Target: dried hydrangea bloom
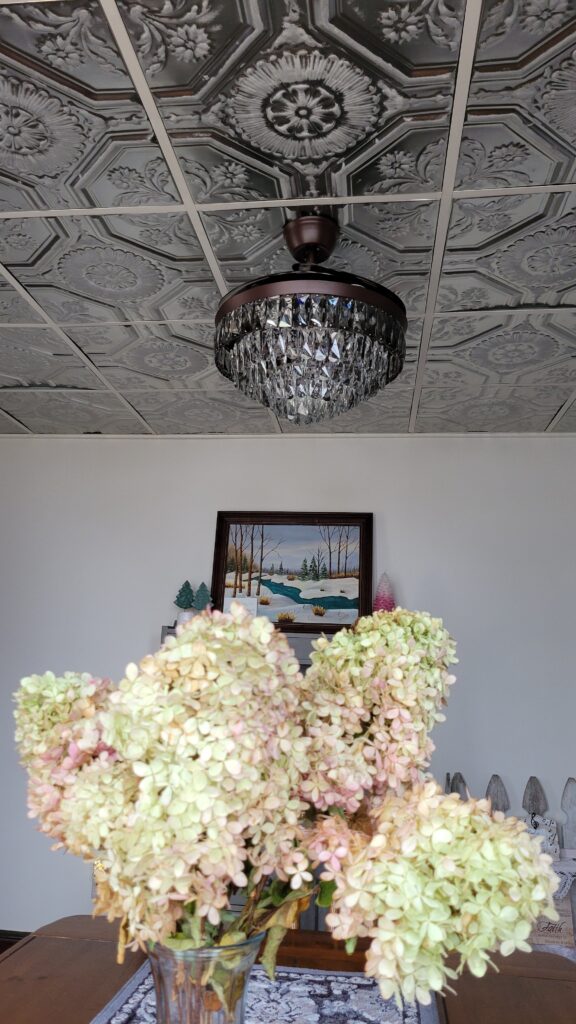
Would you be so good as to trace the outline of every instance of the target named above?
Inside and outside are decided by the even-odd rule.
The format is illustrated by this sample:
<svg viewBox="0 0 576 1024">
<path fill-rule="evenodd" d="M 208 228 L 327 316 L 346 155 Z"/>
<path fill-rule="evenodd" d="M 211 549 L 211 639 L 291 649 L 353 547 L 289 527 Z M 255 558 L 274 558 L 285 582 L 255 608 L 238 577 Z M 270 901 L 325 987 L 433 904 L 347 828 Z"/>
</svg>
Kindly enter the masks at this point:
<svg viewBox="0 0 576 1024">
<path fill-rule="evenodd" d="M 101 885 L 98 908 L 126 918 L 131 938 L 161 940 L 171 933 L 184 905 L 195 902 L 196 913 L 216 926 L 229 901 L 231 887 L 244 888 L 248 871 L 255 867 L 253 880 L 277 872 L 282 879 L 306 880 L 308 863 L 295 849 L 305 805 L 297 794 L 308 767 L 308 746 L 300 720 L 301 677 L 298 664 L 283 634 L 276 632 L 267 618 L 253 618 L 238 604 L 229 615 L 210 611 L 191 619 L 159 652 L 130 667 L 101 717 L 105 741 L 116 750 L 121 767 L 109 766 L 103 779 L 95 768 L 77 778 L 73 799 L 63 805 L 68 843 L 74 849 L 88 835 L 108 864 L 107 881 Z M 110 795 L 109 801 L 98 796 L 100 788 Z"/>
<path fill-rule="evenodd" d="M 303 705 L 308 736 L 313 740 L 310 755 L 312 770 L 302 789 L 303 796 L 322 811 L 334 805 L 354 814 L 366 794 L 384 792 L 418 780 L 422 770 L 428 766 L 433 746 L 427 734 L 436 722 L 444 719 L 439 709 L 446 701 L 450 685 L 455 681 L 447 669 L 455 662 L 455 646 L 440 620 L 423 613 L 417 613 L 398 608 L 391 612 L 378 612 L 360 619 L 354 628 L 339 631 L 329 643 L 324 637 L 316 642 L 311 667 L 306 676 L 307 695 Z"/>
<path fill-rule="evenodd" d="M 338 872 L 331 866 L 327 876 L 336 881 L 336 891 L 327 923 L 336 939 L 370 936 L 366 972 L 377 979 L 383 997 L 430 1003 L 430 990 L 440 991 L 454 972 L 446 966 L 446 957 L 453 951 L 461 953 L 460 971 L 467 965 L 477 977 L 485 974 L 491 949 L 508 955 L 516 949 L 529 951 L 528 939 L 533 921 L 542 914 L 556 920 L 552 897 L 558 883 L 550 856 L 540 853 L 540 844 L 527 833 L 524 823 L 491 811 L 488 800 L 461 801 L 457 794 L 444 795 L 434 781 L 420 784 L 400 795 L 389 793 L 372 813 L 373 835 L 364 842 L 352 845 Z"/>
<path fill-rule="evenodd" d="M 114 759 L 115 753 L 103 741 L 99 712 L 105 705 L 112 686 L 110 680 L 95 678 L 90 675 L 68 672 L 61 676 L 48 672 L 42 675 L 32 675 L 23 679 L 16 697 L 16 729 L 15 736 L 21 760 L 29 773 L 28 796 L 29 817 L 39 817 L 41 830 L 61 842 L 65 841 L 61 810 L 62 802 L 66 795 L 72 791 L 79 773 L 83 767 L 96 761 L 105 764 Z M 90 845 L 85 841 L 76 852 L 91 855 Z"/>
</svg>

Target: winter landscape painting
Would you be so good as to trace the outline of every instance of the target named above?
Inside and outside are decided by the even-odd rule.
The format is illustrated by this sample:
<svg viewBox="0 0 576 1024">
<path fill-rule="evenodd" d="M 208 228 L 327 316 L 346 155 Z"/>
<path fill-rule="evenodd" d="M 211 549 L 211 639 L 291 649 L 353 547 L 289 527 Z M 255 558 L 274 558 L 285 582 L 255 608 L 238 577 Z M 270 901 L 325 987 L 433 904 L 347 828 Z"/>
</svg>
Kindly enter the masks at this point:
<svg viewBox="0 0 576 1024">
<path fill-rule="evenodd" d="M 358 617 L 370 610 L 371 564 L 371 515 L 300 514 L 262 513 L 219 513 L 212 590 L 216 607 L 228 607 L 230 598 L 243 601 L 253 610 L 256 605 L 258 614 L 269 616 L 281 629 L 329 632 L 353 624 Z"/>
</svg>

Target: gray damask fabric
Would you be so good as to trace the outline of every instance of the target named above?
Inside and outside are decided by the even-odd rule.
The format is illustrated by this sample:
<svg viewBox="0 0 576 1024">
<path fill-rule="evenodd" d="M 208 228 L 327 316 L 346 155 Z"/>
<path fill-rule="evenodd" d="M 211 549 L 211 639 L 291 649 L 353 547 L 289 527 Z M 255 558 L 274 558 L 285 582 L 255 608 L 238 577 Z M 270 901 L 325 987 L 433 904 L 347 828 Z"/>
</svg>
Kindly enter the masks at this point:
<svg viewBox="0 0 576 1024">
<path fill-rule="evenodd" d="M 438 1018 L 434 1008 L 408 1004 L 401 1012 L 392 1001 L 382 1001 L 376 983 L 362 974 L 279 968 L 275 984 L 269 981 L 261 967 L 255 967 L 252 973 L 248 990 L 246 1024 L 366 1024 L 437 1024 Z M 155 994 L 149 966 L 145 964 L 91 1024 L 156 1024 Z"/>
</svg>

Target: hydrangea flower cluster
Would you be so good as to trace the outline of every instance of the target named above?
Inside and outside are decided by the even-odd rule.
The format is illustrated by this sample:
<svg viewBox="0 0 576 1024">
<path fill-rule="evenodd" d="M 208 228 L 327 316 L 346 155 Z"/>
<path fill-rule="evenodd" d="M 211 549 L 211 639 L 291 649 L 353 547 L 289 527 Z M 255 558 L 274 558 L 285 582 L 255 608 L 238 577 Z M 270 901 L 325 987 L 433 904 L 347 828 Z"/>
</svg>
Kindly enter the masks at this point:
<svg viewBox="0 0 576 1024">
<path fill-rule="evenodd" d="M 398 608 L 391 612 L 378 612 L 360 619 L 354 628 L 340 630 L 329 643 L 325 638 L 318 639 L 306 680 L 307 694 L 303 707 L 306 714 L 307 733 L 312 739 L 311 759 L 313 770 L 302 786 L 302 795 L 321 811 L 336 805 L 354 814 L 367 794 L 378 795 L 416 781 L 420 773 L 429 763 L 433 745 L 427 734 L 436 722 L 444 719 L 439 709 L 446 701 L 453 678 L 447 669 L 455 660 L 455 646 L 440 620 L 423 613 L 414 613 Z"/>
<path fill-rule="evenodd" d="M 295 847 L 305 806 L 296 794 L 308 768 L 307 747 L 298 711 L 301 677 L 298 664 L 286 640 L 266 618 L 253 618 L 238 604 L 229 616 L 216 612 L 196 616 L 156 654 L 130 666 L 100 717 L 104 739 L 116 753 L 117 761 L 107 766 L 93 765 L 78 774 L 71 797 L 61 803 L 67 844 L 73 852 L 82 852 L 86 839 L 107 863 L 107 879 L 100 887 L 97 909 L 125 919 L 131 939 L 161 941 L 171 935 L 187 904 L 194 904 L 196 914 L 216 927 L 228 905 L 231 887 L 240 890 L 247 886 L 249 870 L 252 886 L 275 871 L 281 879 L 301 881 L 309 863 Z"/>
<path fill-rule="evenodd" d="M 390 792 L 371 813 L 371 834 L 352 832 L 346 837 L 347 823 L 327 820 L 318 826 L 312 844 L 323 867 L 322 878 L 333 880 L 336 887 L 327 923 L 335 938 L 347 940 L 369 936 L 372 940 L 367 953 L 366 974 L 376 977 L 383 997 L 430 1003 L 430 990 L 442 991 L 448 978 L 457 976 L 445 963 L 446 956 L 457 949 L 461 958 L 460 971 L 466 964 L 474 975 L 483 976 L 489 962 L 488 951 L 498 949 L 505 956 L 517 949 L 531 951 L 527 941 L 533 920 L 540 914 L 558 918 L 551 899 L 559 882 L 551 866 L 552 860 L 527 833 L 523 822 L 491 812 L 489 800 L 461 800 L 457 794 L 444 795 L 434 781 L 420 783 L 400 795 Z M 334 837 L 338 833 L 339 849 L 334 849 Z"/>
<path fill-rule="evenodd" d="M 331 908 L 327 920 L 336 938 L 372 937 L 366 969 L 378 979 L 383 995 L 428 1001 L 428 989 L 439 990 L 451 974 L 444 957 L 455 950 L 477 975 L 484 972 L 490 948 L 525 949 L 531 919 L 543 912 L 551 916 L 555 874 L 522 823 L 491 814 L 488 803 L 443 796 L 424 774 L 433 747 L 426 734 L 439 719 L 453 679 L 454 644 L 439 619 L 401 609 L 361 618 L 354 628 L 318 641 L 305 679 L 284 635 L 266 618 L 253 618 L 237 603 L 228 614 L 206 611 L 182 625 L 157 653 L 129 666 L 119 685 L 78 674 L 31 676 L 23 680 L 16 698 L 17 743 L 30 776 L 29 807 L 45 831 L 73 853 L 91 860 L 96 853 L 107 869 L 98 879 L 95 911 L 121 920 L 120 945 L 162 942 L 184 948 L 233 943 L 263 930 L 270 935 L 263 961 L 271 971 L 282 933 L 314 897 Z M 239 918 L 229 910 L 232 895 L 247 897 Z"/>
<path fill-rule="evenodd" d="M 65 838 L 61 814 L 62 799 L 69 788 L 73 786 L 80 768 L 95 761 L 105 764 L 115 755 L 103 741 L 101 723 L 98 715 L 105 705 L 112 687 L 111 681 L 94 678 L 88 674 L 65 673 L 61 678 L 49 672 L 24 678 L 17 694 L 17 727 L 15 735 L 22 762 L 29 771 L 28 797 L 29 817 L 38 817 L 41 829 L 64 844 Z M 82 853 L 90 854 L 90 848 L 85 844 Z"/>
</svg>

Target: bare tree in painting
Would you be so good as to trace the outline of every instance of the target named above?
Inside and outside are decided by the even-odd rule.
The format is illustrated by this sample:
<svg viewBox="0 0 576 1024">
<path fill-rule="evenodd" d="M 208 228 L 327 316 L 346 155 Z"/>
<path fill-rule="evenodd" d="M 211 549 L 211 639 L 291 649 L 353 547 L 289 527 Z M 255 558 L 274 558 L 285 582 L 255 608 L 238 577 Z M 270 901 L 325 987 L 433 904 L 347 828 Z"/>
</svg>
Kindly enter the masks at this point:
<svg viewBox="0 0 576 1024">
<path fill-rule="evenodd" d="M 335 529 L 337 529 L 337 564 L 336 575 L 339 577 L 341 574 L 341 564 L 343 547 L 344 539 L 344 534 L 346 527 L 340 526 Z"/>
<path fill-rule="evenodd" d="M 244 590 L 244 574 L 245 568 L 248 568 L 247 559 L 245 552 L 245 545 L 248 539 L 248 527 L 241 524 L 235 523 L 231 525 L 229 533 L 229 552 L 234 560 L 234 573 L 233 592 L 232 596 L 242 595 Z"/>
<path fill-rule="evenodd" d="M 248 561 L 248 571 L 247 592 L 247 596 L 252 596 L 252 580 L 254 568 L 254 545 L 256 526 L 257 525 L 253 524 L 250 528 L 250 553 Z"/>
<path fill-rule="evenodd" d="M 238 551 L 239 579 L 239 592 L 242 596 L 244 587 L 243 571 L 244 565 L 244 550 L 245 532 L 244 528 L 241 524 L 239 528 L 240 541 Z"/>
<path fill-rule="evenodd" d="M 333 572 L 333 552 L 337 539 L 340 527 L 325 525 L 323 526 L 319 526 L 319 532 L 326 546 L 328 554 L 328 574 L 329 578 L 332 578 Z"/>
<path fill-rule="evenodd" d="M 315 551 L 313 556 L 313 560 L 315 564 L 316 568 L 316 573 L 315 578 L 320 580 L 321 576 L 322 566 L 325 565 L 324 547 L 318 546 Z"/>
<path fill-rule="evenodd" d="M 239 569 L 238 558 L 239 524 L 232 524 L 229 533 L 234 561 L 233 597 L 237 597 L 238 585 L 238 575 Z"/>
<path fill-rule="evenodd" d="M 348 526 L 345 528 L 344 549 L 344 573 L 346 577 L 348 573 L 348 560 L 358 551 L 359 545 L 359 533 L 357 528 L 353 526 Z M 352 530 L 354 532 L 351 537 Z"/>
<path fill-rule="evenodd" d="M 277 550 L 283 542 L 283 538 L 274 543 L 274 539 L 270 534 L 266 532 L 265 525 L 261 524 L 255 528 L 260 533 L 260 544 L 259 563 L 256 596 L 260 596 L 261 592 L 262 578 L 265 560 Z"/>
</svg>

